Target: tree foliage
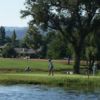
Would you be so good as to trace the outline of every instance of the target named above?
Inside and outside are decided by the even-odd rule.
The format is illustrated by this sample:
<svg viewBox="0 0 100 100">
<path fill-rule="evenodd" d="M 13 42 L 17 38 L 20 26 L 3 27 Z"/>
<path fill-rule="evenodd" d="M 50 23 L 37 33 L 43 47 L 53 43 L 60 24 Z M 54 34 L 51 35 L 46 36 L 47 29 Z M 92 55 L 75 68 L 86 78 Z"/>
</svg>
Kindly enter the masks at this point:
<svg viewBox="0 0 100 100">
<path fill-rule="evenodd" d="M 16 57 L 17 54 L 12 45 L 13 44 L 9 44 L 9 43 L 5 45 L 2 51 L 2 56 L 7 58 L 11 57 L 9 58 Z"/>
<path fill-rule="evenodd" d="M 12 44 L 15 48 L 16 45 L 16 36 L 17 38 L 16 33 L 14 29 L 11 39 L 12 43 Z"/>
<path fill-rule="evenodd" d="M 49 43 L 48 43 L 48 50 L 47 50 L 47 55 L 48 55 L 48 57 L 54 58 L 53 59 L 60 59 L 63 58 L 67 56 L 67 50 L 69 50 L 67 49 L 67 46 L 60 36 L 61 37 L 60 34 L 55 34 L 55 37 L 52 37 L 53 35 L 52 33 L 49 33 L 49 39 L 50 41 L 48 41 Z M 50 34 L 52 34 L 52 35 L 50 35 Z M 48 35 L 47 36 L 48 36 Z M 51 36 L 51 37 L 50 36 Z M 51 37 L 52 37 L 52 38 Z M 67 50 L 66 49 L 67 49 Z"/>
<path fill-rule="evenodd" d="M 0 28 L 0 45 L 3 45 L 5 41 L 5 36 L 6 32 L 5 34 L 5 29 L 2 25 Z"/>
<path fill-rule="evenodd" d="M 36 27 L 30 26 L 28 31 L 25 37 L 25 41 L 28 47 L 30 47 L 36 50 L 39 49 L 40 49 L 40 48 L 42 44 L 42 36 L 39 32 Z"/>
<path fill-rule="evenodd" d="M 98 0 L 26 0 L 26 10 L 22 10 L 21 13 L 22 13 L 22 17 L 25 17 L 30 15 L 32 18 L 33 19 L 29 22 L 32 24 L 37 26 L 38 27 L 42 26 L 46 29 L 50 28 L 51 29 L 58 31 L 62 34 L 65 39 L 66 41 L 66 39 L 71 43 L 75 53 L 75 57 L 74 72 L 76 73 L 80 73 L 80 59 L 83 49 L 83 48 L 85 45 L 85 40 L 87 36 L 93 32 L 97 32 L 95 31 L 98 30 L 99 26 L 96 26 L 99 24 L 97 20 L 97 16 L 99 15 L 100 17 L 100 14 L 98 14 L 100 9 L 100 1 Z M 96 25 L 95 27 L 95 23 L 96 21 Z"/>
</svg>

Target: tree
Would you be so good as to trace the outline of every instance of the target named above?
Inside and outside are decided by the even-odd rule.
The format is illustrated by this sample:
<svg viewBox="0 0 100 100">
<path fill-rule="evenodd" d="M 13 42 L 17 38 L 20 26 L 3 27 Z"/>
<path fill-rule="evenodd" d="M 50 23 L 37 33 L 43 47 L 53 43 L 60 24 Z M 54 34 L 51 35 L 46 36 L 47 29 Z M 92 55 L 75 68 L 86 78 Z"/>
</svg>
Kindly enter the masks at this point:
<svg viewBox="0 0 100 100">
<path fill-rule="evenodd" d="M 19 42 L 19 47 L 22 48 L 28 48 L 27 44 L 26 43 L 26 36 L 21 40 Z"/>
<path fill-rule="evenodd" d="M 96 36 L 93 32 L 92 35 L 91 33 L 89 37 L 88 35 L 86 42 L 87 42 L 86 45 L 86 49 L 85 47 L 86 53 L 86 57 L 89 63 L 88 65 L 89 67 L 90 73 L 92 70 L 93 65 L 96 60 L 97 49 L 96 40 Z"/>
<path fill-rule="evenodd" d="M 40 48 L 42 43 L 42 36 L 39 32 L 36 27 L 30 26 L 26 36 L 26 41 L 27 45 L 28 45 L 32 48 L 36 50 Z"/>
<path fill-rule="evenodd" d="M 22 17 L 31 16 L 32 16 L 32 21 L 31 19 L 30 23 L 37 26 L 38 27 L 43 26 L 47 29 L 50 28 L 54 30 L 58 31 L 62 34 L 65 39 L 66 41 L 66 39 L 71 43 L 74 50 L 75 56 L 74 73 L 80 73 L 80 60 L 83 49 L 85 45 L 85 40 L 88 35 L 89 34 L 96 29 L 94 25 L 93 27 L 94 20 L 96 19 L 97 12 L 99 12 L 100 5 L 100 1 L 98 0 L 26 0 L 26 10 L 21 11 L 22 15 Z"/>
<path fill-rule="evenodd" d="M 0 28 L 0 45 L 3 45 L 5 41 L 5 36 L 6 32 L 5 34 L 5 29 L 2 25 Z"/>
<path fill-rule="evenodd" d="M 96 39 L 97 51 L 97 59 L 99 62 L 100 58 L 100 37 L 99 39 L 100 35 L 100 30 L 99 30 L 96 35 Z"/>
<path fill-rule="evenodd" d="M 5 43 L 11 43 L 12 42 L 11 37 L 7 36 L 5 38 Z"/>
<path fill-rule="evenodd" d="M 56 35 L 54 31 L 50 32 L 52 31 L 49 32 L 45 35 L 43 35 L 43 44 L 41 54 L 42 52 L 42 56 L 46 58 L 47 56 L 48 58 L 48 49 L 50 49 L 51 48 L 52 50 L 52 47 L 48 48 L 48 44 L 49 46 L 51 42 L 55 39 Z M 49 52 L 50 52 L 50 51 L 49 50 Z"/>
<path fill-rule="evenodd" d="M 29 28 L 29 29 L 24 39 L 25 42 L 27 47 L 30 48 L 34 49 L 36 52 L 38 56 L 39 50 L 43 49 L 41 48 L 43 44 L 42 36 L 38 30 L 37 29 L 37 28 L 30 25 Z"/>
<path fill-rule="evenodd" d="M 56 32 L 54 31 L 50 32 L 48 32 L 45 36 L 45 40 L 47 44 L 48 44 L 55 39 L 56 35 Z"/>
<path fill-rule="evenodd" d="M 54 58 L 53 59 L 60 59 L 63 58 L 67 56 L 67 50 L 66 49 L 67 49 L 67 46 L 60 36 L 61 37 L 60 34 L 56 34 L 57 33 L 53 34 L 53 33 L 49 33 L 49 36 L 51 36 L 51 37 L 49 37 L 49 40 L 50 40 L 49 43 L 47 44 L 48 45 L 47 55 L 48 55 L 48 57 Z M 52 36 L 55 36 L 55 37 L 52 37 Z M 51 34 L 51 35 L 50 35 Z M 48 36 L 48 35 L 47 36 Z M 52 38 L 51 37 L 52 37 Z"/>
<path fill-rule="evenodd" d="M 16 45 L 16 33 L 14 29 L 11 39 L 13 47 L 17 46 Z"/>
<path fill-rule="evenodd" d="M 2 51 L 2 56 L 6 58 L 8 58 L 11 57 L 9 58 L 16 57 L 17 53 L 16 52 L 12 46 L 13 45 L 9 43 L 5 45 Z"/>
</svg>

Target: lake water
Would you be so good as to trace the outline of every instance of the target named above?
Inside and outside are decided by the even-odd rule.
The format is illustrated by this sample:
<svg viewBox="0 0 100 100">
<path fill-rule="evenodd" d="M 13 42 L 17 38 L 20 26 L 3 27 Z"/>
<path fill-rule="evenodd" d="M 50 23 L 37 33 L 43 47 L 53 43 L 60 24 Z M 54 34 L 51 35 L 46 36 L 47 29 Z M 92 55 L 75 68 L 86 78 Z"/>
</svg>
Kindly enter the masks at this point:
<svg viewBox="0 0 100 100">
<path fill-rule="evenodd" d="M 100 92 L 99 90 L 95 90 L 91 92 L 84 92 L 80 91 L 82 92 L 75 90 L 68 90 L 63 88 L 49 87 L 37 85 L 13 85 L 9 86 L 0 86 L 0 100 L 100 100 Z"/>
</svg>

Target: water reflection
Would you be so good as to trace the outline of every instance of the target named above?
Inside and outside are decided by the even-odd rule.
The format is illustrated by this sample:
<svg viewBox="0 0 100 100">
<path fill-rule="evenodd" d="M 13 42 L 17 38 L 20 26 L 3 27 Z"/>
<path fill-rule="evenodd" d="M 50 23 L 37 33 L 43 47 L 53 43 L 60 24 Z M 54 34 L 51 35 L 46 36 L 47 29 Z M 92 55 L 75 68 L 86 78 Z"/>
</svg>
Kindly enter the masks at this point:
<svg viewBox="0 0 100 100">
<path fill-rule="evenodd" d="M 87 92 L 72 90 L 65 90 L 61 88 L 53 88 L 44 86 L 36 85 L 37 86 L 33 85 L 15 85 L 11 86 L 0 86 L 0 100 L 100 100 L 100 93 L 99 89 L 98 91 L 96 90 L 92 92 Z"/>
</svg>

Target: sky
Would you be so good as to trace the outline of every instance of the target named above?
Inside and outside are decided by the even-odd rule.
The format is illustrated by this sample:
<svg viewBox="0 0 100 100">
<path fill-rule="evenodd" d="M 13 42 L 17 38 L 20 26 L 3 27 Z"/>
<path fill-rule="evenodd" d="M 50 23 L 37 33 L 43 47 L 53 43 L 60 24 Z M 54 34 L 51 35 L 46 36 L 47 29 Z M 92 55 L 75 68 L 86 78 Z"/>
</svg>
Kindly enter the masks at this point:
<svg viewBox="0 0 100 100">
<path fill-rule="evenodd" d="M 24 9 L 24 6 L 25 0 L 0 0 L 0 26 L 11 26 L 22 27 L 26 27 L 27 25 L 28 20 L 29 22 L 29 18 L 23 19 L 19 17 L 21 17 L 20 10 Z"/>
</svg>

